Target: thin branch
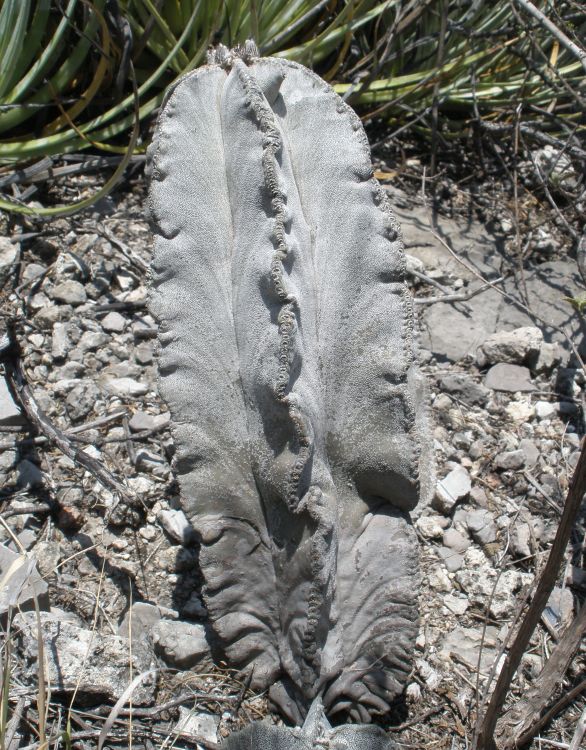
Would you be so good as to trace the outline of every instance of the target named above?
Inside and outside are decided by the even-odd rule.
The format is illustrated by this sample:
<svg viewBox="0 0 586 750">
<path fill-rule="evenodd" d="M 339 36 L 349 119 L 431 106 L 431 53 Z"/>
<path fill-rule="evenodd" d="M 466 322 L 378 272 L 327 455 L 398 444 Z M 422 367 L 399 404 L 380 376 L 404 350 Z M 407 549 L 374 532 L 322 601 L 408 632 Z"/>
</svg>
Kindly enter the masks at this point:
<svg viewBox="0 0 586 750">
<path fill-rule="evenodd" d="M 566 147 L 567 152 L 577 159 L 586 159 L 586 151 L 579 147 L 571 144 L 566 144 L 559 139 L 552 136 L 540 129 L 545 126 L 538 122 L 533 125 L 526 123 L 519 123 L 519 129 L 522 134 L 530 136 L 540 143 L 562 149 Z M 488 132 L 497 133 L 502 133 L 512 131 L 515 126 L 511 123 L 495 123 L 482 119 L 478 117 L 478 124 L 480 128 Z"/>
<path fill-rule="evenodd" d="M 559 28 L 528 0 L 513 0 L 527 12 L 540 22 L 560 43 L 564 47 L 579 60 L 586 73 L 586 51 L 577 45 L 562 32 Z"/>
<path fill-rule="evenodd" d="M 493 282 L 487 282 L 483 285 L 475 289 L 460 293 L 449 294 L 438 297 L 414 297 L 414 303 L 419 305 L 452 302 L 461 302 L 466 301 L 481 293 L 495 284 L 504 280 L 504 277 L 500 277 Z"/>
<path fill-rule="evenodd" d="M 541 615 L 555 584 L 571 532 L 580 509 L 586 489 L 586 439 L 582 445 L 580 456 L 571 482 L 563 512 L 549 556 L 539 579 L 535 593 L 508 654 L 505 659 L 485 714 L 478 719 L 473 744 L 474 750 L 484 750 L 494 746 L 494 736 L 497 720 L 507 695 L 512 680 L 533 633 L 539 622 Z"/>
<path fill-rule="evenodd" d="M 539 731 L 538 721 L 553 693 L 563 677 L 580 644 L 586 630 L 586 604 L 571 624 L 567 627 L 547 662 L 531 687 L 521 699 L 498 720 L 496 728 L 496 739 L 498 746 L 506 750 L 519 746 L 519 739 L 523 736 L 525 743 Z"/>
<path fill-rule="evenodd" d="M 577 696 L 586 690 L 586 679 L 563 695 L 536 723 L 535 726 L 531 728 L 532 732 L 531 736 L 527 735 L 521 736 L 518 741 L 519 748 L 531 740 L 540 729 L 545 726 L 567 706 L 571 704 Z"/>
<path fill-rule="evenodd" d="M 87 443 L 87 438 L 78 438 L 77 435 L 96 428 L 104 426 L 125 416 L 127 410 L 121 410 L 95 419 L 91 421 L 70 428 L 65 432 L 66 436 L 74 440 L 85 440 Z M 32 438 L 18 441 L 20 446 L 31 445 L 44 445 L 49 440 L 43 435 L 39 435 Z M 0 443 L 0 451 L 7 450 L 13 450 L 15 446 L 14 440 L 13 442 Z M 146 432 L 150 434 L 154 430 L 148 430 L 138 434 L 142 437 L 147 437 Z M 100 445 L 106 442 L 114 442 L 107 439 L 96 444 Z M 15 432 L 23 432 L 22 428 L 17 428 Z"/>
<path fill-rule="evenodd" d="M 430 717 L 442 711 L 445 707 L 440 705 L 433 707 L 414 717 L 396 726 L 389 726 L 387 729 L 388 732 L 400 732 L 412 726 L 425 722 Z"/>
<path fill-rule="evenodd" d="M 26 708 L 27 702 L 25 697 L 21 696 L 18 700 L 6 730 L 6 734 L 4 738 L 4 746 L 9 750 L 17 750 L 20 741 L 20 737 L 16 733 Z"/>
<path fill-rule="evenodd" d="M 11 517 L 32 514 L 47 514 L 51 512 L 52 506 L 48 503 L 38 503 L 19 507 L 17 508 L 10 508 L 4 511 L 0 512 L 0 517 L 5 519 Z"/>
<path fill-rule="evenodd" d="M 568 750 L 580 750 L 582 746 L 582 740 L 586 732 L 586 707 L 581 715 L 580 719 L 579 719 L 573 736 Z"/>
<path fill-rule="evenodd" d="M 74 445 L 70 437 L 51 422 L 39 406 L 26 379 L 20 360 L 17 355 L 16 346 L 16 340 L 12 338 L 16 353 L 11 357 L 7 357 L 4 362 L 8 384 L 18 398 L 29 420 L 48 440 L 56 445 L 66 456 L 89 472 L 106 488 L 117 495 L 131 505 L 136 505 L 136 500 L 122 484 L 94 458 L 89 455 L 83 450 Z"/>
<path fill-rule="evenodd" d="M 236 698 L 229 696 L 214 696 L 213 694 L 200 692 L 181 693 L 181 695 L 164 703 L 147 708 L 143 708 L 133 707 L 132 711 L 129 709 L 123 709 L 119 712 L 119 716 L 126 717 L 131 714 L 135 717 L 149 719 L 157 717 L 162 713 L 182 704 L 191 702 L 202 701 L 213 703 L 233 703 Z"/>
</svg>

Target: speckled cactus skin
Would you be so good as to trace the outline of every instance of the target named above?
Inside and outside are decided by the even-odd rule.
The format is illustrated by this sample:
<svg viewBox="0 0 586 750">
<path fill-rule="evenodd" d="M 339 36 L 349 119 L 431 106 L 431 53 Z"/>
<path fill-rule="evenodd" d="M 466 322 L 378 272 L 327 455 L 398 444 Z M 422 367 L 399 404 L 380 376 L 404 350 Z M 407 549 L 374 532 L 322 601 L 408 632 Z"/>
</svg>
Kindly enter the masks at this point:
<svg viewBox="0 0 586 750">
<path fill-rule="evenodd" d="M 347 712 L 359 722 L 386 711 L 408 676 L 417 623 L 417 542 L 407 514 L 431 485 L 430 447 L 421 377 L 417 370 L 411 297 L 406 286 L 402 242 L 385 193 L 373 177 L 367 140 L 357 115 L 317 76 L 298 64 L 275 58 L 258 59 L 253 44 L 238 50 L 217 49 L 208 65 L 184 77 L 165 97 L 151 151 L 150 211 L 156 236 L 150 308 L 160 322 L 160 389 L 172 413 L 183 508 L 200 538 L 200 564 L 205 582 L 204 594 L 211 622 L 231 665 L 251 671 L 254 689 L 270 688 L 272 699 L 289 718 L 300 722 L 315 695 L 322 695 L 326 713 Z"/>
</svg>

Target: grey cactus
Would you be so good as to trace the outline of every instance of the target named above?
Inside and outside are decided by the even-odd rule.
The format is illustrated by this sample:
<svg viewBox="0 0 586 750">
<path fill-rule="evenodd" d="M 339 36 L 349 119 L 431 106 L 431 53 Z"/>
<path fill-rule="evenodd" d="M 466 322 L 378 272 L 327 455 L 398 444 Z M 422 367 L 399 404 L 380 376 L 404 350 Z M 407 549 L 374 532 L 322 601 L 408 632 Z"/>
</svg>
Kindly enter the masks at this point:
<svg viewBox="0 0 586 750">
<path fill-rule="evenodd" d="M 183 507 L 199 537 L 205 599 L 213 628 L 230 663 L 252 673 L 253 688 L 266 689 L 285 715 L 299 724 L 316 696 L 321 696 L 327 715 L 343 712 L 360 722 L 386 712 L 408 676 L 417 625 L 417 545 L 408 514 L 431 485 L 431 454 L 421 378 L 416 365 L 412 305 L 406 284 L 402 241 L 385 192 L 374 179 L 367 140 L 358 116 L 316 75 L 296 63 L 259 56 L 249 42 L 242 50 L 217 49 L 207 66 L 185 76 L 166 96 L 151 149 L 150 209 L 156 235 L 150 307 L 160 323 L 160 389 L 172 413 Z"/>
<path fill-rule="evenodd" d="M 314 748 L 322 750 L 393 750 L 395 746 L 380 727 L 373 725 L 345 725 L 333 728 L 325 716 L 321 700 L 318 696 L 313 702 L 302 727 L 291 729 L 268 725 L 262 722 L 254 722 L 246 728 L 229 736 L 223 746 L 227 750 L 310 750 Z"/>
</svg>

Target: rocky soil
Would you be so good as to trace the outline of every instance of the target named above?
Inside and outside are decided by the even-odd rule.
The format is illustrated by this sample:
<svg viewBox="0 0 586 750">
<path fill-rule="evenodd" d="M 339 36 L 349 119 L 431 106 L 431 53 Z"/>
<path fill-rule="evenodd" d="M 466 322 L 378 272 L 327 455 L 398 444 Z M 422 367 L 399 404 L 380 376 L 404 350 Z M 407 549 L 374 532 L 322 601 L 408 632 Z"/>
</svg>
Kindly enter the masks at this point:
<svg viewBox="0 0 586 750">
<path fill-rule="evenodd" d="M 199 594 L 197 546 L 182 512 L 172 466 L 174 448 L 167 409 L 156 392 L 156 323 L 145 309 L 151 237 L 144 215 L 145 189 L 141 176 L 88 213 L 46 222 L 28 220 L 5 226 L 0 245 L 1 313 L 14 330 L 27 383 L 47 419 L 129 489 L 133 502 L 122 500 L 30 425 L 0 377 L 0 616 L 5 632 L 2 659 L 10 676 L 10 708 L 15 718 L 9 726 L 7 748 L 38 747 L 38 683 L 51 685 L 45 733 L 55 739 L 70 721 L 73 747 L 94 747 L 115 701 L 122 701 L 105 730 L 107 747 L 141 747 L 210 747 L 236 728 L 269 714 L 265 696 L 251 694 L 241 676 L 212 661 L 206 638 L 206 611 Z M 411 681 L 387 727 L 401 747 L 465 748 L 471 737 L 475 712 L 491 668 L 502 664 L 502 647 L 519 597 L 542 566 L 554 536 L 584 431 L 583 319 L 569 301 L 584 292 L 574 261 L 566 257 L 554 224 L 544 222 L 528 262 L 519 264 L 510 213 L 450 199 L 435 218 L 421 195 L 387 187 L 403 227 L 411 281 L 421 319 L 422 364 L 429 377 L 437 466 L 437 491 L 430 506 L 418 508 L 413 518 L 421 546 L 421 624 Z M 512 700 L 535 679 L 566 625 L 572 620 L 586 594 L 584 511 L 574 530 L 560 577 L 514 683 Z M 585 702 L 577 697 L 541 735 L 540 746 L 567 747 Z M 585 646 L 572 662 L 562 689 L 567 690 L 584 678 Z M 82 194 L 89 186 L 81 177 L 74 187 Z"/>
</svg>

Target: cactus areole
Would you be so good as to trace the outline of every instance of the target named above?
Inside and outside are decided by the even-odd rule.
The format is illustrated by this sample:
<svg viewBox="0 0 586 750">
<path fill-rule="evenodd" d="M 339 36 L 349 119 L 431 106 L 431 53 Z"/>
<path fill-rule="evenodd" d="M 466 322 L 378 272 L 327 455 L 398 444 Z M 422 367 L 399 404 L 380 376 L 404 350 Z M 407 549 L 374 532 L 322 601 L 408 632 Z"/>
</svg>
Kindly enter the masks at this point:
<svg viewBox="0 0 586 750">
<path fill-rule="evenodd" d="M 300 723 L 316 697 L 329 717 L 340 713 L 362 723 L 387 711 L 407 679 L 418 621 L 417 542 L 408 515 L 431 484 L 430 445 L 421 377 L 416 366 L 412 303 L 405 281 L 405 263 L 400 231 L 385 193 L 373 177 L 368 141 L 358 117 L 323 80 L 301 65 L 277 58 L 261 58 L 249 41 L 242 49 L 216 48 L 206 66 L 184 76 L 167 94 L 150 151 L 150 208 L 155 237 L 150 308 L 160 324 L 159 387 L 171 411 L 183 508 L 199 538 L 205 600 L 214 632 L 230 664 L 251 674 L 253 689 L 269 689 L 272 701 L 291 720 Z"/>
</svg>

